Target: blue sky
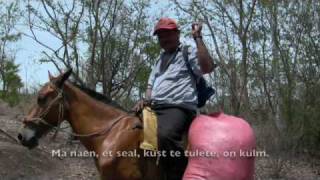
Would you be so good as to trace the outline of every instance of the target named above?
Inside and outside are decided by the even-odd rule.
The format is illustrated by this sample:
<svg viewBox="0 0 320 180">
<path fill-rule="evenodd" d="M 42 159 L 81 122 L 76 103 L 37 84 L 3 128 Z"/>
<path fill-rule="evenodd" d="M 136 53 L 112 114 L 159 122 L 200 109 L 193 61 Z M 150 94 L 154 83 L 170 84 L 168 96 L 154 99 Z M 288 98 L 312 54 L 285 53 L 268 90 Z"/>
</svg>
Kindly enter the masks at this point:
<svg viewBox="0 0 320 180">
<path fill-rule="evenodd" d="M 47 73 L 49 69 L 52 73 L 56 73 L 56 69 L 54 68 L 53 64 L 49 63 L 39 63 L 38 60 L 41 56 L 41 52 L 45 50 L 43 47 L 30 38 L 22 35 L 22 39 L 15 44 L 15 48 L 17 49 L 16 56 L 16 63 L 20 65 L 20 69 L 19 74 L 26 86 L 30 86 L 35 85 L 46 82 L 48 79 Z M 54 47 L 60 43 L 49 35 L 41 32 L 37 32 L 38 37 L 44 42 L 49 44 Z M 29 34 L 29 30 L 26 26 L 21 26 L 19 30 L 25 33 Z"/>
</svg>

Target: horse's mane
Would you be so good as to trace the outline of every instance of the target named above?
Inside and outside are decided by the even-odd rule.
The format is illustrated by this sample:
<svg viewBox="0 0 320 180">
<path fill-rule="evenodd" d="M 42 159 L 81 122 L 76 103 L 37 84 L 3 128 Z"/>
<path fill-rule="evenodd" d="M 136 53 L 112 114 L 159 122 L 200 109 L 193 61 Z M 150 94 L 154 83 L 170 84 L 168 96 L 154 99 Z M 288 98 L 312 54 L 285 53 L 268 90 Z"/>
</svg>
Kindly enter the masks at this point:
<svg viewBox="0 0 320 180">
<path fill-rule="evenodd" d="M 114 107 L 122 110 L 126 112 L 127 112 L 127 110 L 121 106 L 115 101 L 114 101 L 109 97 L 106 96 L 91 89 L 83 85 L 78 84 L 75 82 L 71 82 L 71 84 L 75 86 L 84 92 L 88 95 L 96 100 L 97 100 L 104 103 L 105 104 L 110 105 Z"/>
</svg>

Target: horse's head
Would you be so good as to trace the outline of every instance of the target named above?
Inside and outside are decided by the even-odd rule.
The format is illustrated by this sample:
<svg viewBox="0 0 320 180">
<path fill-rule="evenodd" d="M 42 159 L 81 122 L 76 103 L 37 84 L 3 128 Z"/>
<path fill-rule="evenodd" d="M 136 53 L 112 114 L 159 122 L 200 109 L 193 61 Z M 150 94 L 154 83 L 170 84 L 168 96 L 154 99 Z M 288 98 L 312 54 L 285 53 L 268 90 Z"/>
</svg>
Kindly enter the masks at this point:
<svg viewBox="0 0 320 180">
<path fill-rule="evenodd" d="M 31 149 L 38 145 L 38 139 L 48 132 L 51 129 L 58 126 L 64 120 L 65 116 L 65 106 L 66 104 L 63 92 L 63 85 L 70 75 L 72 71 L 71 69 L 66 72 L 62 74 L 57 77 L 52 77 L 49 72 L 49 77 L 50 81 L 43 86 L 38 93 L 37 99 L 37 103 L 32 107 L 27 116 L 24 117 L 23 122 L 23 127 L 18 134 L 18 138 L 22 144 L 22 145 L 26 146 Z"/>
</svg>

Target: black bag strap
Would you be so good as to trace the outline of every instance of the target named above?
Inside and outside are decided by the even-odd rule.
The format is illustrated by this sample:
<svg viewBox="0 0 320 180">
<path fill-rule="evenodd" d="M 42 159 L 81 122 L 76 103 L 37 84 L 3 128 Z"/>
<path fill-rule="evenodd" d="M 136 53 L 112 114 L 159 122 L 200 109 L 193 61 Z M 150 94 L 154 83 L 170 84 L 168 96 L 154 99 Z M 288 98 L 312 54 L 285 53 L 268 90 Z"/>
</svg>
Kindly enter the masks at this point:
<svg viewBox="0 0 320 180">
<path fill-rule="evenodd" d="M 183 46 L 183 57 L 185 58 L 183 58 L 186 64 L 188 70 L 191 75 L 194 79 L 196 83 L 198 82 L 198 78 L 197 77 L 194 73 L 189 62 L 188 53 L 188 46 Z"/>
<path fill-rule="evenodd" d="M 173 53 L 169 59 L 167 59 L 167 62 L 163 65 L 165 66 L 162 66 L 163 60 L 163 58 L 164 54 L 162 53 L 160 57 L 160 72 L 162 73 L 166 71 L 169 66 L 175 58 L 176 57 L 179 50 L 179 48 L 177 48 L 174 53 Z"/>
</svg>

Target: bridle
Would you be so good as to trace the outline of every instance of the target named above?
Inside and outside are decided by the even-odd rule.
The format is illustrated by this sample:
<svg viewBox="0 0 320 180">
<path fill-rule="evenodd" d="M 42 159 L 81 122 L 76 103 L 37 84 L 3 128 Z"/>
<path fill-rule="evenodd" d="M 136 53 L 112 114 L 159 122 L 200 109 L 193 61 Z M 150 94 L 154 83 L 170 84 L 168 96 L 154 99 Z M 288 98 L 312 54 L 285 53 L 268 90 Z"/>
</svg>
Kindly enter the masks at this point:
<svg viewBox="0 0 320 180">
<path fill-rule="evenodd" d="M 119 122 L 126 117 L 128 116 L 126 115 L 122 115 L 114 119 L 111 124 L 108 128 L 104 128 L 95 132 L 90 133 L 86 134 L 80 134 L 72 132 L 70 132 L 63 130 L 66 128 L 60 128 L 61 124 L 64 120 L 64 109 L 65 99 L 64 95 L 63 90 L 58 88 L 54 88 L 57 93 L 57 95 L 49 104 L 46 108 L 39 116 L 40 117 L 32 118 L 27 122 L 30 123 L 37 124 L 41 124 L 41 123 L 55 130 L 53 137 L 55 137 L 58 132 L 64 132 L 72 136 L 82 138 L 91 138 L 100 136 L 109 133 L 114 126 Z M 58 106 L 59 110 L 58 115 L 58 120 L 57 125 L 53 125 L 53 124 L 47 122 L 44 118 L 49 112 L 52 107 L 55 103 L 59 103 Z M 55 85 L 52 86 L 55 87 Z"/>
</svg>

